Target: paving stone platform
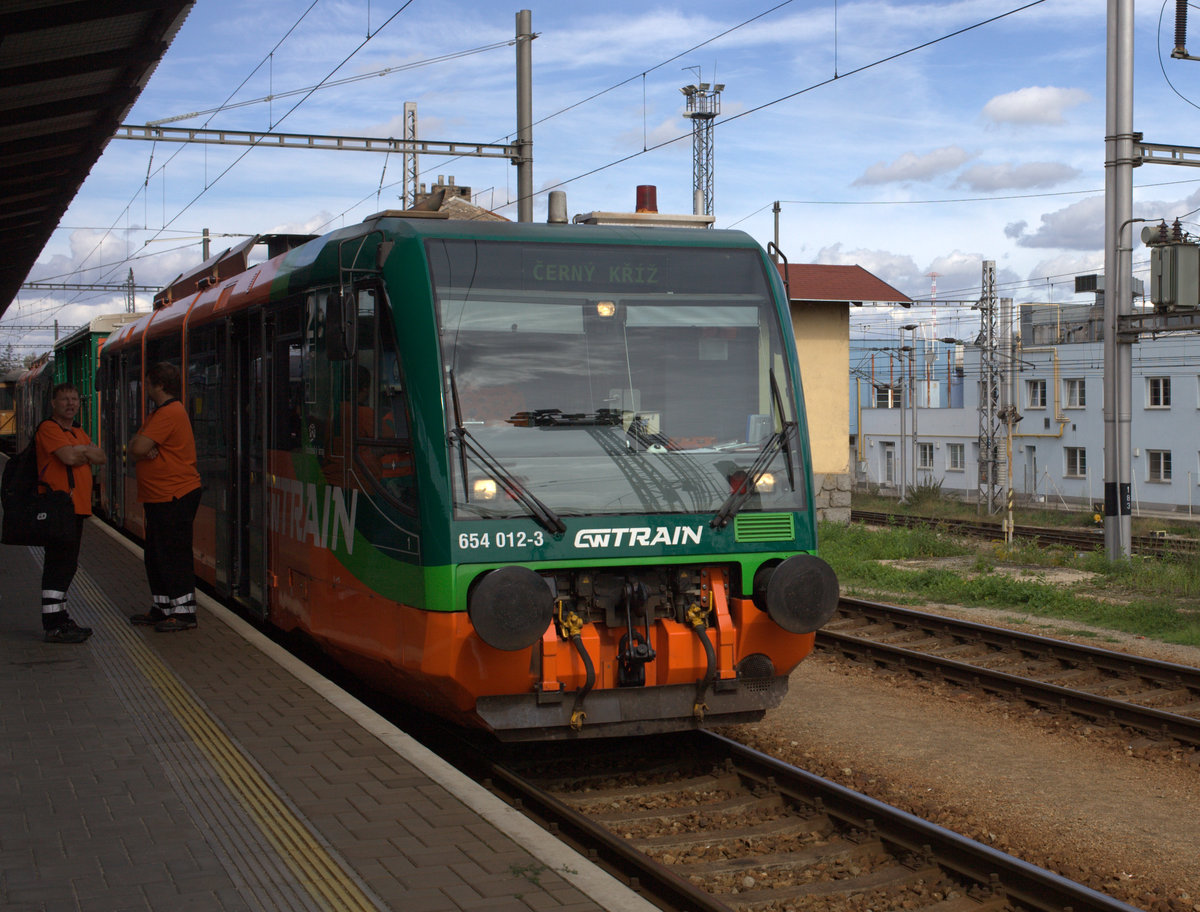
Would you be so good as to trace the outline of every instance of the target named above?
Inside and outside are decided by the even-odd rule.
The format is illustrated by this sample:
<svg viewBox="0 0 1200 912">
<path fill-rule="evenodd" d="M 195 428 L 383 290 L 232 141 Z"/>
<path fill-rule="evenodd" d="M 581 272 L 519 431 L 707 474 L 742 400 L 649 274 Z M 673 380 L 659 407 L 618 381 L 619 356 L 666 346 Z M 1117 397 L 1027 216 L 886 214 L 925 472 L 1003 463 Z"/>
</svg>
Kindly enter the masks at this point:
<svg viewBox="0 0 1200 912">
<path fill-rule="evenodd" d="M 94 518 L 85 527 L 80 570 L 68 596 L 71 616 L 96 632 L 85 644 L 46 644 L 40 630 L 40 549 L 0 546 L 0 907 L 8 912 L 140 910 L 394 910 L 398 912 L 548 912 L 650 912 L 654 907 L 424 749 L 407 735 L 282 650 L 250 625 L 209 599 L 201 599 L 198 630 L 168 634 L 130 626 L 126 617 L 147 607 L 148 594 L 139 552 Z"/>
</svg>

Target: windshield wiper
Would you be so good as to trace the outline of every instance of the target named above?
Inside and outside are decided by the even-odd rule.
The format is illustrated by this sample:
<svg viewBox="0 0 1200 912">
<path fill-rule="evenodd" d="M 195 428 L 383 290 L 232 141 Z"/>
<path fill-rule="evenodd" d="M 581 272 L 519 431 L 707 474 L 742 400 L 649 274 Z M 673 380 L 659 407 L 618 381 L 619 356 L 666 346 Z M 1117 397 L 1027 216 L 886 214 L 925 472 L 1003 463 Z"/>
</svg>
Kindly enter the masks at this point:
<svg viewBox="0 0 1200 912">
<path fill-rule="evenodd" d="M 775 432 L 764 444 L 750 468 L 746 471 L 744 480 L 728 496 L 710 523 L 711 528 L 724 528 L 755 492 L 756 479 L 781 450 L 785 450 L 787 473 L 791 489 L 795 491 L 795 482 L 790 439 L 797 426 L 797 422 L 785 420 L 782 399 L 773 369 L 770 375 L 773 408 L 777 410 L 781 420 L 781 429 Z"/>
<path fill-rule="evenodd" d="M 460 454 L 460 465 L 464 488 L 464 501 L 470 502 L 469 482 L 467 476 L 467 453 L 498 482 L 505 492 L 522 504 L 537 523 L 553 534 L 560 534 L 566 531 L 566 526 L 560 518 L 534 495 L 491 454 L 482 445 L 463 424 L 456 382 L 452 369 L 449 375 L 454 408 L 456 426 L 451 430 L 451 437 L 458 442 Z"/>
<path fill-rule="evenodd" d="M 566 413 L 559 409 L 552 408 L 518 412 L 505 420 L 516 426 L 546 428 L 566 428 L 608 426 L 621 424 L 621 412 L 614 410 L 604 409 L 594 412 Z"/>
<path fill-rule="evenodd" d="M 788 432 L 789 428 L 794 429 L 797 425 L 796 421 L 788 422 L 784 419 L 785 412 L 783 406 L 782 396 L 776 378 L 775 373 L 772 368 L 769 373 L 773 402 L 779 413 L 783 430 Z M 785 464 L 789 482 L 790 489 L 795 492 L 794 463 L 790 443 L 790 432 L 785 437 L 783 442 L 786 458 Z"/>
</svg>

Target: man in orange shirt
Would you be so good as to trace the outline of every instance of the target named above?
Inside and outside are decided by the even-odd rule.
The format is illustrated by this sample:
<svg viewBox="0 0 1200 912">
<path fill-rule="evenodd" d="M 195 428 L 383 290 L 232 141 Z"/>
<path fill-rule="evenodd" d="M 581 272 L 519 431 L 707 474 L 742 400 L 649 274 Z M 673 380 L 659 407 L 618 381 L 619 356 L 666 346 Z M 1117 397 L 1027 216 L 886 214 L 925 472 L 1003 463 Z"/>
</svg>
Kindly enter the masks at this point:
<svg viewBox="0 0 1200 912">
<path fill-rule="evenodd" d="M 57 643 L 82 643 L 92 634 L 92 628 L 78 626 L 69 616 L 66 603 L 68 590 L 76 572 L 84 522 L 91 513 L 92 465 L 105 463 L 103 450 L 93 445 L 88 434 L 74 423 L 80 407 L 78 390 L 68 382 L 54 386 L 51 401 L 52 417 L 42 422 L 35 434 L 39 479 L 54 490 L 71 492 L 76 522 L 72 538 L 48 542 L 44 549 L 42 584 L 42 619 L 45 641 Z"/>
<path fill-rule="evenodd" d="M 139 502 L 143 504 L 145 519 L 144 561 L 154 606 L 148 612 L 130 617 L 133 624 L 152 625 L 157 632 L 176 632 L 197 627 L 193 554 L 193 524 L 201 496 L 201 480 L 197 469 L 194 437 L 185 406 L 179 399 L 182 389 L 180 369 L 165 361 L 150 366 L 145 379 L 146 392 L 156 407 L 129 442 L 127 453 L 136 464 Z"/>
</svg>

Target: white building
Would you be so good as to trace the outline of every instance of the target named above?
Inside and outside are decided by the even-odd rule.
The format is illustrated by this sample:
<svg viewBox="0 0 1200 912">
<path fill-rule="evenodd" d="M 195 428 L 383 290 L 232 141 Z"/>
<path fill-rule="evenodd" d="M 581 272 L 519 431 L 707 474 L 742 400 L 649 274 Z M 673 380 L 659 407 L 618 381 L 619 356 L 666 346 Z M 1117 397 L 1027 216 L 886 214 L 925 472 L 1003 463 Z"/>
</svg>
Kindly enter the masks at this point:
<svg viewBox="0 0 1200 912">
<path fill-rule="evenodd" d="M 1017 418 L 1011 426 L 1001 419 L 997 437 L 998 475 L 992 488 L 1002 505 L 1010 485 L 1016 501 L 1075 507 L 1102 506 L 1104 499 L 1104 376 L 1102 305 L 1022 306 L 1011 359 L 1000 358 L 1000 404 L 1013 403 Z M 989 484 L 980 471 L 981 401 L 981 350 L 969 343 L 933 343 L 932 358 L 920 348 L 888 357 L 888 374 L 860 371 L 852 380 L 852 406 L 857 385 L 857 435 L 850 436 L 856 485 L 898 495 L 909 486 L 938 482 L 944 493 L 976 501 L 989 495 Z M 1182 334 L 1143 340 L 1132 346 L 1131 482 L 1134 511 L 1175 511 L 1200 514 L 1200 336 Z"/>
</svg>

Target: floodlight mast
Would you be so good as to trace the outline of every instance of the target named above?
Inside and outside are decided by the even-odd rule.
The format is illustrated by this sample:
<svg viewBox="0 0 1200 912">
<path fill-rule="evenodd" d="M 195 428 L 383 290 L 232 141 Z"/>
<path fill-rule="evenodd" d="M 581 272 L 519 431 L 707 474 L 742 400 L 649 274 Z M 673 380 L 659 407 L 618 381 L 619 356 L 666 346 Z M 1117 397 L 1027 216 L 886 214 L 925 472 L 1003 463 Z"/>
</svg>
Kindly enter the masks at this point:
<svg viewBox="0 0 1200 912">
<path fill-rule="evenodd" d="M 694 215 L 713 215 L 713 121 L 720 112 L 720 93 L 725 88 L 724 84 L 712 84 L 702 81 L 697 84 L 690 84 L 679 89 L 686 98 L 687 109 L 684 116 L 692 120 L 693 148 L 693 177 Z"/>
</svg>

